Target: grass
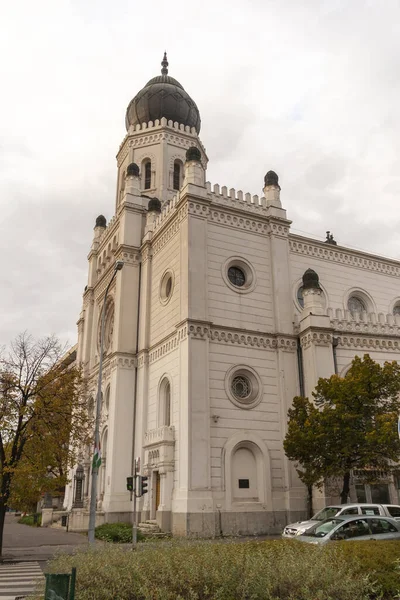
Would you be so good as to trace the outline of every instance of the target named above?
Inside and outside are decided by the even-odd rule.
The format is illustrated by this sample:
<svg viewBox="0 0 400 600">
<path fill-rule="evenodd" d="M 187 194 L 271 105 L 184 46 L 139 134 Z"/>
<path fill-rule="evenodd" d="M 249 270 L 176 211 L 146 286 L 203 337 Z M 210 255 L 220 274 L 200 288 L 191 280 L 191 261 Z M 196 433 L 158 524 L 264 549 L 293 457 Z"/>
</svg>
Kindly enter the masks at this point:
<svg viewBox="0 0 400 600">
<path fill-rule="evenodd" d="M 322 548 L 294 541 L 277 540 L 263 542 L 227 543 L 172 541 L 150 547 L 143 543 L 138 551 L 128 550 L 113 544 L 78 551 L 75 555 L 61 555 L 49 564 L 50 572 L 71 572 L 72 565 L 77 567 L 77 581 L 76 600 L 393 600 L 398 598 L 400 587 L 400 572 L 397 565 L 400 555 L 400 542 L 343 542 Z"/>
<path fill-rule="evenodd" d="M 34 519 L 34 514 L 30 515 L 22 516 L 18 521 L 18 523 L 31 526 L 38 527 L 41 525 L 41 516 L 39 513 L 37 516 L 37 521 L 35 524 Z"/>
</svg>

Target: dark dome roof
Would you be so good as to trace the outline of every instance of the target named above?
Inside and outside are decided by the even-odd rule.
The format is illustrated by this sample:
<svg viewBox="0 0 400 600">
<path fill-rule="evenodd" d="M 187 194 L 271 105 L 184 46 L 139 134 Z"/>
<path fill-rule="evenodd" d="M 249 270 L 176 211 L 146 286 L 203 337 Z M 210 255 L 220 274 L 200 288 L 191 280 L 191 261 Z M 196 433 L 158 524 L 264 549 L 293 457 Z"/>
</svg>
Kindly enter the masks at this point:
<svg viewBox="0 0 400 600">
<path fill-rule="evenodd" d="M 150 212 L 152 211 L 157 212 L 161 212 L 161 203 L 159 199 L 155 197 L 153 198 L 151 198 L 148 205 L 148 211 Z"/>
<path fill-rule="evenodd" d="M 269 170 L 271 171 L 268 171 L 264 178 L 264 185 L 266 186 L 273 185 L 279 187 L 279 178 L 275 171 Z"/>
<path fill-rule="evenodd" d="M 130 163 L 127 168 L 126 173 L 127 176 L 132 176 L 139 177 L 139 168 L 137 164 L 135 163 Z"/>
<path fill-rule="evenodd" d="M 196 161 L 201 162 L 201 155 L 200 151 L 197 147 L 193 146 L 186 151 L 186 161 Z"/>
<path fill-rule="evenodd" d="M 319 277 L 317 273 L 312 269 L 308 268 L 303 275 L 302 279 L 303 283 L 303 289 L 321 289 L 319 282 Z"/>
<path fill-rule="evenodd" d="M 145 86 L 133 99 L 128 106 L 125 120 L 127 131 L 130 126 L 149 122 L 164 117 L 168 120 L 193 127 L 195 127 L 198 134 L 201 126 L 201 121 L 199 111 L 195 103 L 190 97 L 179 82 L 168 75 L 168 62 L 165 52 L 162 64 L 161 76 L 154 77 Z"/>
<path fill-rule="evenodd" d="M 103 227 L 105 228 L 107 223 L 105 218 L 104 215 L 100 215 L 96 218 L 95 227 Z"/>
</svg>

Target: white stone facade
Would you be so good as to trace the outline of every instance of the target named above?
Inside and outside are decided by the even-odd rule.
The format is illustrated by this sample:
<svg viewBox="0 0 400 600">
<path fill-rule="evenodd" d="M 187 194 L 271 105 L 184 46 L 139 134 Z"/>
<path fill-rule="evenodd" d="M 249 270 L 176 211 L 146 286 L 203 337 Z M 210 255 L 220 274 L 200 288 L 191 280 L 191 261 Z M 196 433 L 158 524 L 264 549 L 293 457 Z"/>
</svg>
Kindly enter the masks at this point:
<svg viewBox="0 0 400 600">
<path fill-rule="evenodd" d="M 368 352 L 378 362 L 400 359 L 400 316 L 392 315 L 400 299 L 400 263 L 291 234 L 290 223 L 281 204 L 279 184 L 267 182 L 261 198 L 206 182 L 207 155 L 195 129 L 164 118 L 130 128 L 119 150 L 115 214 L 105 228 L 100 222 L 95 228 L 89 258 L 89 275 L 78 326 L 78 361 L 83 362 L 95 396 L 99 356 L 99 323 L 102 300 L 117 259 L 125 261 L 111 289 L 107 306 L 101 435 L 103 459 L 99 481 L 99 521 L 131 520 L 132 504 L 125 478 L 132 473 L 132 457 L 141 457 L 141 473 L 149 475 L 149 492 L 139 503 L 141 519 L 156 519 L 162 529 L 181 535 L 212 536 L 222 534 L 279 532 L 286 523 L 305 514 L 306 493 L 292 465 L 286 459 L 281 445 L 286 432 L 287 411 L 293 398 L 303 390 L 309 396 L 319 377 L 345 373 L 354 356 Z M 318 272 L 322 293 L 303 295 L 304 309 L 299 305 L 298 292 L 304 272 L 310 268 Z M 353 295 L 361 300 L 366 311 L 349 313 L 348 301 Z M 237 286 L 227 275 L 229 267 L 237 267 L 246 279 Z M 163 211 L 148 210 L 149 198 L 160 198 Z M 186 151 L 193 146 L 200 151 L 200 160 L 186 160 Z M 86 471 L 85 492 L 87 497 L 90 477 L 89 459 L 81 458 Z M 398 502 L 397 489 L 392 482 L 388 487 L 391 502 Z M 179 162 L 179 191 L 174 186 L 174 167 Z M 73 505 L 72 483 L 65 498 L 69 509 Z M 141 175 L 129 175 L 128 165 L 137 164 Z M 145 182 L 146 161 L 151 163 L 151 181 Z"/>
</svg>

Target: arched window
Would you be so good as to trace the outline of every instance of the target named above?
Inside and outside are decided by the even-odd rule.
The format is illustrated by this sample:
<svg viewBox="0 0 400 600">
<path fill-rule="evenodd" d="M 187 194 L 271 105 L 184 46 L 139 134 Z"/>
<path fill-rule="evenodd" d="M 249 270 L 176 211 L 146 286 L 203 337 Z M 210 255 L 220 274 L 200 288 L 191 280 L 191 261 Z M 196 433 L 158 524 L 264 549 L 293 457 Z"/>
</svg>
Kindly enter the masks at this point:
<svg viewBox="0 0 400 600">
<path fill-rule="evenodd" d="M 173 188 L 174 190 L 178 190 L 180 189 L 181 171 L 181 166 L 180 162 L 176 161 L 174 162 L 173 181 Z"/>
<path fill-rule="evenodd" d="M 151 162 L 149 161 L 147 161 L 144 166 L 145 174 L 145 178 L 144 189 L 150 189 L 151 187 Z"/>
<path fill-rule="evenodd" d="M 171 387 L 169 382 L 166 383 L 164 394 L 164 404 L 165 408 L 164 415 L 164 423 L 166 426 L 170 426 L 171 420 Z"/>
<path fill-rule="evenodd" d="M 354 295 L 352 295 L 348 300 L 348 309 L 352 314 L 353 315 L 357 313 L 359 314 L 362 312 L 367 310 L 364 300 L 358 296 Z"/>
<path fill-rule="evenodd" d="M 171 387 L 169 379 L 166 377 L 164 377 L 161 382 L 159 389 L 159 407 L 158 422 L 158 426 L 171 426 Z"/>
<path fill-rule="evenodd" d="M 108 386 L 106 390 L 105 397 L 104 409 L 106 413 L 107 415 L 109 411 L 110 391 L 110 386 Z"/>
</svg>

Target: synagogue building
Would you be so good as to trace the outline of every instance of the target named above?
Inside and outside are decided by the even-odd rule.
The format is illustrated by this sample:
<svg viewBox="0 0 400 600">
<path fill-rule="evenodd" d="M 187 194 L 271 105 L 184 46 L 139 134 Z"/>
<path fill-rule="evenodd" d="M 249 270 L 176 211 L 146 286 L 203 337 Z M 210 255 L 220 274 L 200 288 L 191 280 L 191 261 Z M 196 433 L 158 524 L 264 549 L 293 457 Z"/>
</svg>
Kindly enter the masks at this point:
<svg viewBox="0 0 400 600">
<path fill-rule="evenodd" d="M 116 196 L 110 199 L 108 223 L 102 214 L 96 220 L 91 242 L 88 237 L 88 278 L 78 323 L 77 361 L 83 365 L 91 387 L 88 410 L 94 411 L 98 378 L 102 303 L 118 259 L 125 263 L 114 278 L 106 300 L 101 419 L 101 464 L 98 482 L 97 523 L 132 520 L 132 497 L 125 484 L 137 457 L 141 474 L 148 476 L 149 491 L 137 502 L 141 521 L 156 522 L 160 529 L 178 535 L 208 536 L 236 534 L 279 533 L 287 523 L 306 516 L 306 490 L 283 451 L 288 409 L 295 395 L 310 396 L 319 378 L 345 374 L 355 356 L 368 353 L 375 361 L 400 360 L 400 262 L 343 247 L 329 233 L 325 242 L 292 234 L 290 217 L 285 208 L 291 201 L 281 189 L 277 173 L 260 164 L 260 196 L 207 181 L 208 157 L 200 137 L 201 123 L 199 108 L 181 84 L 169 74 L 166 54 L 160 74 L 149 81 L 129 103 L 126 113 L 126 134 L 117 153 Z M 64 505 L 70 512 L 70 529 L 87 529 L 90 487 L 91 449 L 73 470 Z M 375 485 L 365 485 L 360 474 L 352 473 L 351 501 L 399 503 L 396 481 L 377 473 Z M 338 501 L 338 497 L 317 496 L 316 505 Z M 82 497 L 75 501 L 78 472 Z"/>
</svg>

